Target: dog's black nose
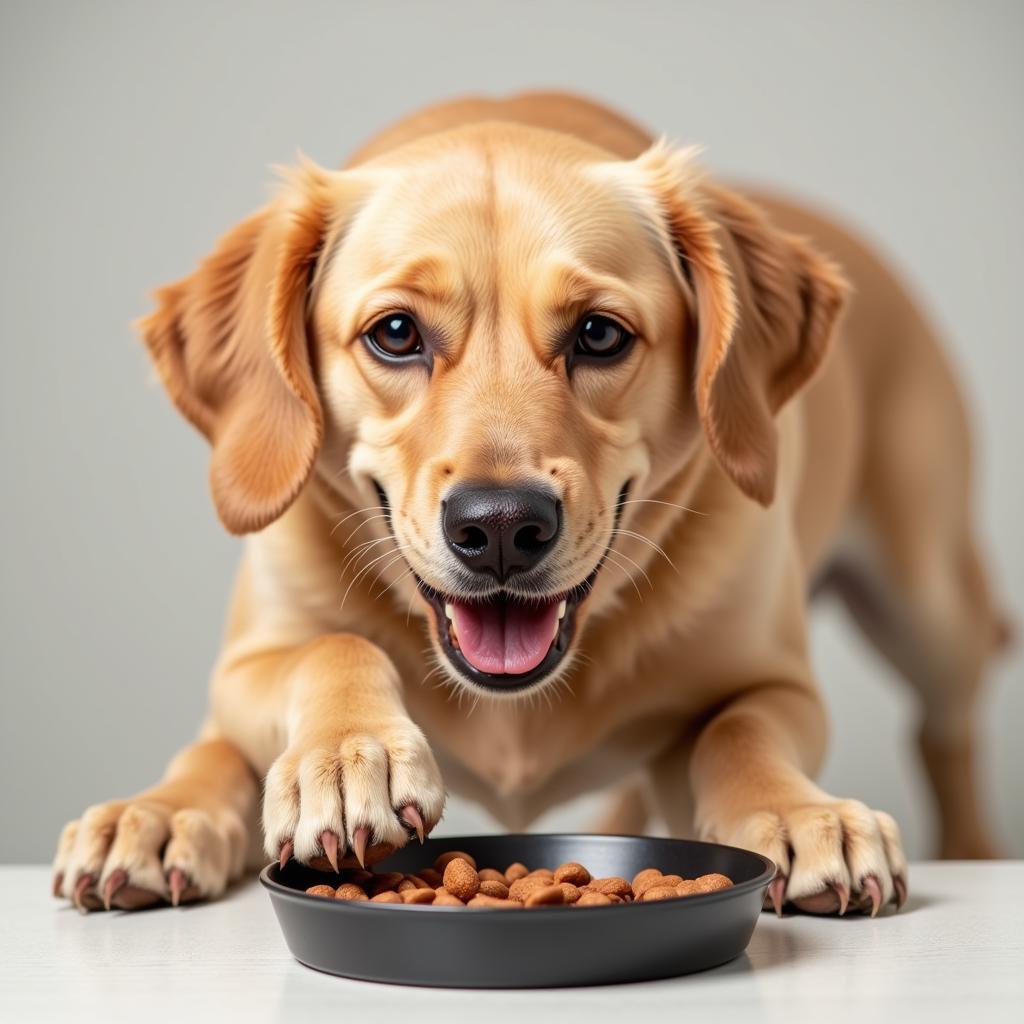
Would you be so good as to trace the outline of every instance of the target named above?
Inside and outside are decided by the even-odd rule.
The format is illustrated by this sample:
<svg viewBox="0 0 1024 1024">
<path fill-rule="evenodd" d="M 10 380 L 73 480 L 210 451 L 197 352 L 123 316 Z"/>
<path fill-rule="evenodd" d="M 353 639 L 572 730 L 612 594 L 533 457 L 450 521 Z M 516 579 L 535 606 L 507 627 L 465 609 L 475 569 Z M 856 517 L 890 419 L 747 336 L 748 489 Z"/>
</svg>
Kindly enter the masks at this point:
<svg viewBox="0 0 1024 1024">
<path fill-rule="evenodd" d="M 560 504 L 555 495 L 546 489 L 531 487 L 462 486 L 452 490 L 442 506 L 442 527 L 448 545 L 464 564 L 476 571 L 490 574 L 502 582 L 515 573 L 533 569 L 554 546 L 560 527 Z"/>
</svg>

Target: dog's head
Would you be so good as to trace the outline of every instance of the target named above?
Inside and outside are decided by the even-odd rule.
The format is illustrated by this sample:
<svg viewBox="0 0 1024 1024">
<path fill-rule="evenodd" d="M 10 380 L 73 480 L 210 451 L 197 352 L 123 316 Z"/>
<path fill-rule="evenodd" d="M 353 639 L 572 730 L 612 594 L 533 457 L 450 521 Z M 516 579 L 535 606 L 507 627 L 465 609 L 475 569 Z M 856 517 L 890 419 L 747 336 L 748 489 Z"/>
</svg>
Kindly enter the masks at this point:
<svg viewBox="0 0 1024 1024">
<path fill-rule="evenodd" d="M 516 693 L 555 679 L 570 661 L 582 619 L 611 598 L 646 557 L 646 547 L 627 557 L 620 547 L 638 501 L 655 499 L 707 447 L 738 489 L 755 502 L 771 503 L 776 469 L 775 413 L 819 365 L 841 304 L 843 287 L 836 270 L 801 240 L 773 229 L 755 208 L 704 181 L 689 153 L 658 145 L 634 160 L 619 160 L 566 136 L 503 124 L 484 124 L 422 139 L 353 169 L 334 173 L 306 164 L 293 173 L 275 202 L 235 228 L 192 276 L 163 290 L 141 329 L 176 405 L 212 442 L 211 486 L 219 515 L 233 533 L 259 530 L 284 512 L 312 474 L 363 506 L 376 506 L 420 602 L 442 661 L 455 680 L 491 692 Z"/>
</svg>

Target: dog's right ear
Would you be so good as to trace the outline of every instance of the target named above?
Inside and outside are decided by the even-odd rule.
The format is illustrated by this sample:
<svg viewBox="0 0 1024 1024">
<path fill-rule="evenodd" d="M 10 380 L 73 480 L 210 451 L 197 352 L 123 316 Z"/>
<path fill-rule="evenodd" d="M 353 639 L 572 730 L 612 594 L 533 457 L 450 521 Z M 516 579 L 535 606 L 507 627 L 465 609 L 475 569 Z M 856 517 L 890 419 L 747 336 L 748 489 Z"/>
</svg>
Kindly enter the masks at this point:
<svg viewBox="0 0 1024 1024">
<path fill-rule="evenodd" d="M 775 228 L 763 212 L 729 190 L 710 184 L 692 161 L 693 150 L 673 150 L 658 143 L 634 161 L 657 204 L 673 255 L 681 262 L 683 283 L 693 293 L 692 318 L 696 334 L 694 388 L 696 409 L 709 444 L 721 466 L 743 493 L 766 507 L 773 501 L 778 459 L 778 440 L 775 418 L 782 406 L 811 379 L 826 355 L 848 290 L 840 270 L 807 240 Z"/>
<path fill-rule="evenodd" d="M 240 534 L 258 530 L 279 517 L 298 495 L 310 472 L 319 449 L 323 417 L 311 366 L 306 327 L 306 309 L 310 280 L 325 239 L 351 202 L 353 185 L 346 174 L 330 172 L 305 162 L 273 202 L 229 231 L 192 275 L 156 291 L 157 309 L 137 324 L 163 383 L 177 407 L 211 442 L 210 484 L 217 512 L 229 532 Z"/>
</svg>

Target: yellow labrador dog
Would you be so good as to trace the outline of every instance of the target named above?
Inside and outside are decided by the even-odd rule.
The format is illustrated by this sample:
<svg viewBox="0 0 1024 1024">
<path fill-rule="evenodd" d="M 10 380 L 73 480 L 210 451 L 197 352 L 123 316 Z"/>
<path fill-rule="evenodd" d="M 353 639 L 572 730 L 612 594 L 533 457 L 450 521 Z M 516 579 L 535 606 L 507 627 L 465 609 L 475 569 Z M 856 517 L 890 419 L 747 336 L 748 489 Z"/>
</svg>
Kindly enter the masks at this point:
<svg viewBox="0 0 1024 1024">
<path fill-rule="evenodd" d="M 218 897 L 244 871 L 260 841 L 272 858 L 370 863 L 440 820 L 447 787 L 478 801 L 509 828 L 522 828 L 551 805 L 599 787 L 615 790 L 604 828 L 639 832 L 654 812 L 674 835 L 695 835 L 764 852 L 780 866 L 770 899 L 826 914 L 905 900 L 907 863 L 890 816 L 814 784 L 826 747 L 826 716 L 806 651 L 810 593 L 832 587 L 921 698 L 920 746 L 941 810 L 943 854 L 981 856 L 991 849 L 974 794 L 973 713 L 987 662 L 1006 636 L 971 532 L 968 434 L 957 386 L 927 323 L 887 268 L 845 232 L 795 205 L 744 197 L 707 179 L 688 150 L 674 150 L 605 108 L 567 95 L 535 94 L 499 101 L 469 99 L 430 108 L 385 131 L 339 172 L 302 163 L 272 202 L 229 232 L 194 274 L 163 289 L 140 329 L 173 402 L 211 442 L 210 488 L 223 525 L 248 539 L 200 738 L 173 759 L 162 782 L 133 797 L 92 806 L 61 834 L 54 889 L 84 910 Z"/>
</svg>

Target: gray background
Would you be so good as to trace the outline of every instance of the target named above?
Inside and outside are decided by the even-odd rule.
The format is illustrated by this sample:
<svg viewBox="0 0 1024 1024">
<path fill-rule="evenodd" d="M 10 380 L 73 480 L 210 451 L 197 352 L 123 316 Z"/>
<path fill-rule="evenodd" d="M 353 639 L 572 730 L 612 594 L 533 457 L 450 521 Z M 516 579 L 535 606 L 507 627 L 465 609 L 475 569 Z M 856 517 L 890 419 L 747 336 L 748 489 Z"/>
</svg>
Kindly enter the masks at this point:
<svg viewBox="0 0 1024 1024">
<path fill-rule="evenodd" d="M 0 634 L 0 860 L 48 860 L 58 827 L 90 802 L 132 792 L 152 780 L 199 723 L 238 547 L 218 526 L 206 493 L 206 447 L 157 390 L 129 322 L 147 308 L 146 291 L 191 269 L 220 233 L 264 201 L 272 165 L 292 160 L 298 148 L 331 165 L 390 120 L 425 102 L 463 92 L 560 85 L 605 98 L 678 140 L 703 142 L 712 168 L 805 195 L 857 224 L 902 269 L 944 329 L 974 413 L 979 459 L 978 511 L 1001 593 L 1018 618 L 1024 605 L 1020 303 L 1022 271 L 1022 4 L 1013 2 L 709 3 L 178 3 L 3 3 L 0 9 L 2 268 L 0 275 L 3 577 Z M 909 696 L 832 607 L 815 616 L 813 651 L 837 726 L 824 783 L 896 813 L 915 856 L 927 854 L 932 820 L 909 740 L 913 719 Z M 987 791 L 1008 848 L 1024 855 L 1023 658 L 1019 649 L 993 672 L 984 718 Z M 491 827 L 475 809 L 454 805 L 445 827 Z M 583 821 L 579 805 L 541 823 L 553 826 Z"/>
</svg>

